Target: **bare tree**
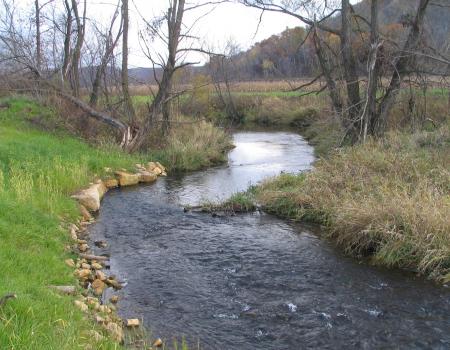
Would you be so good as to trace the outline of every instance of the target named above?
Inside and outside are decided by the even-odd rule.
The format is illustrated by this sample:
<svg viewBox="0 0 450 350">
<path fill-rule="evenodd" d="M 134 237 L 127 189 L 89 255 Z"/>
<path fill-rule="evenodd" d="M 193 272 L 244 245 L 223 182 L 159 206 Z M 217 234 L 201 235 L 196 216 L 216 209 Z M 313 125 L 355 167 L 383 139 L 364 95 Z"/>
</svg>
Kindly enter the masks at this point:
<svg viewBox="0 0 450 350">
<path fill-rule="evenodd" d="M 222 54 L 213 53 L 213 49 L 209 55 L 209 61 L 207 65 L 209 73 L 217 95 L 225 111 L 227 117 L 232 124 L 236 124 L 240 123 L 242 119 L 237 110 L 235 100 L 232 94 L 231 90 L 233 66 L 233 56 L 239 52 L 239 48 L 237 44 L 232 41 L 232 39 L 229 39 L 226 44 Z"/>
<path fill-rule="evenodd" d="M 185 0 L 170 0 L 167 12 L 160 18 L 156 19 L 153 23 L 147 22 L 147 34 L 151 37 L 159 37 L 166 44 L 167 52 L 167 58 L 162 58 L 161 54 L 156 54 L 160 60 L 159 64 L 155 59 L 142 33 L 143 40 L 146 47 L 146 54 L 153 64 L 155 73 L 155 66 L 159 66 L 162 70 L 162 76 L 159 80 L 155 74 L 154 77 L 158 85 L 158 90 L 154 96 L 153 100 L 149 109 L 149 113 L 129 148 L 132 150 L 140 149 L 144 144 L 155 121 L 162 115 L 162 129 L 164 133 L 167 133 L 170 127 L 170 106 L 171 100 L 178 95 L 173 93 L 173 78 L 176 71 L 193 63 L 187 62 L 180 62 L 180 54 L 188 49 L 178 47 L 181 41 L 187 37 L 181 33 L 185 8 Z M 165 35 L 161 29 L 161 25 L 167 25 Z"/>
<path fill-rule="evenodd" d="M 362 120 L 361 131 L 363 142 L 367 139 L 369 125 L 377 116 L 377 101 L 376 97 L 380 70 L 378 58 L 378 51 L 382 44 L 379 37 L 379 33 L 378 14 L 379 10 L 378 5 L 378 0 L 371 0 L 370 36 L 370 50 L 367 64 L 368 84 L 367 82 L 366 102 L 362 114 L 361 120 Z"/>
<path fill-rule="evenodd" d="M 86 0 L 84 0 L 82 16 L 79 12 L 77 0 L 72 0 L 72 9 L 74 14 L 76 25 L 77 35 L 76 40 L 75 47 L 73 51 L 71 69 L 71 85 L 73 92 L 76 97 L 80 97 L 80 70 L 81 52 L 84 41 L 86 28 L 86 16 L 87 4 Z"/>
<path fill-rule="evenodd" d="M 98 31 L 100 36 L 103 36 L 104 46 L 104 51 L 99 64 L 95 71 L 95 76 L 92 84 L 92 88 L 90 96 L 90 105 L 94 107 L 96 106 L 98 101 L 101 82 L 114 51 L 118 43 L 123 30 L 124 17 L 121 17 L 119 27 L 116 34 L 113 33 L 115 23 L 119 15 L 120 1 L 116 7 L 115 11 L 110 21 L 110 24 L 105 34 L 102 34 L 100 30 Z M 126 85 L 128 85 L 128 72 L 126 72 L 126 81 Z M 122 70 L 122 89 L 124 84 L 123 77 L 123 67 Z M 123 103 L 127 104 L 126 99 Z"/>
<path fill-rule="evenodd" d="M 410 24 L 410 30 L 406 41 L 394 63 L 394 68 L 389 85 L 380 103 L 379 110 L 371 124 L 373 134 L 381 134 L 385 131 L 389 114 L 398 94 L 403 80 L 409 69 L 411 69 L 416 58 L 415 52 L 418 48 L 422 35 L 425 12 L 431 0 L 420 0 L 415 17 Z"/>
<path fill-rule="evenodd" d="M 62 26 L 58 20 L 58 14 L 54 15 L 52 22 L 53 27 L 45 31 L 53 39 L 52 46 L 47 48 L 42 47 L 43 40 L 41 40 L 41 57 L 39 67 L 45 63 L 46 69 L 39 70 L 36 58 L 36 31 L 22 26 L 23 20 L 16 12 L 14 7 L 6 0 L 2 0 L 3 11 L 0 16 L 0 44 L 2 48 L 0 62 L 7 62 L 10 69 L 4 73 L 9 75 L 4 80 L 8 79 L 13 87 L 25 91 L 55 94 L 68 101 L 83 111 L 85 115 L 112 127 L 119 131 L 122 137 L 122 144 L 125 148 L 130 140 L 130 129 L 127 124 L 106 113 L 98 111 L 87 104 L 79 97 L 81 58 L 87 19 L 85 6 L 82 16 L 78 14 L 78 10 L 73 8 L 77 6 L 76 0 L 71 1 L 64 0 L 64 13 Z M 42 54 L 45 49 L 53 51 L 53 55 L 47 55 L 54 61 L 44 62 L 46 56 Z M 72 38 L 72 19 L 76 22 L 78 17 L 76 38 Z M 56 72 L 61 72 L 62 82 L 58 83 L 55 79 Z M 67 89 L 66 81 L 70 82 L 76 89 Z M 63 47 L 61 56 L 58 53 L 58 48 Z M 60 37 L 63 45 L 57 44 Z M 71 44 L 75 41 L 75 46 L 72 50 Z M 61 32 L 62 36 L 58 37 L 57 33 Z M 43 10 L 41 5 L 39 11 Z"/>
<path fill-rule="evenodd" d="M 321 70 L 321 75 L 325 78 L 334 110 L 339 114 L 347 137 L 353 142 L 360 140 L 364 141 L 368 134 L 380 137 L 385 131 L 389 114 L 400 90 L 401 84 L 407 73 L 414 69 L 414 63 L 417 57 L 421 55 L 418 49 L 422 35 L 425 12 L 431 0 L 420 0 L 413 20 L 409 23 L 410 29 L 403 47 L 397 54 L 392 65 L 392 71 L 388 86 L 378 106 L 376 94 L 381 86 L 381 75 L 378 51 L 382 48 L 383 42 L 380 38 L 378 23 L 378 0 L 371 0 L 371 17 L 370 21 L 355 13 L 348 0 L 340 0 L 340 8 L 336 1 L 295 0 L 291 1 L 275 0 L 240 0 L 244 5 L 254 7 L 263 11 L 268 11 L 284 13 L 292 16 L 309 26 L 312 31 L 315 50 Z M 361 97 L 358 69 L 352 44 L 355 35 L 353 25 L 357 18 L 369 25 L 370 33 L 370 51 L 367 63 L 368 71 L 368 83 L 365 99 Z M 340 64 L 339 71 L 343 71 L 343 82 L 339 74 L 333 74 L 334 68 L 332 62 L 327 53 L 334 54 L 321 39 L 321 33 L 327 33 L 337 35 L 340 41 L 340 52 L 336 55 Z M 329 18 L 337 12 L 340 12 L 341 26 L 330 25 Z M 347 101 L 344 106 L 338 88 L 340 83 L 345 85 Z"/>
<path fill-rule="evenodd" d="M 121 80 L 122 92 L 124 101 L 124 105 L 125 115 L 129 117 L 129 119 L 134 120 L 135 118 L 135 112 L 131 98 L 129 90 L 128 65 L 128 58 L 129 50 L 128 46 L 129 20 L 129 13 L 128 0 L 122 0 L 122 21 L 123 25 L 122 44 L 122 59 Z"/>
<path fill-rule="evenodd" d="M 72 25 L 72 9 L 70 5 L 68 0 L 64 0 L 65 16 L 66 16 L 65 20 L 64 43 L 64 49 L 63 62 L 61 70 L 61 77 L 63 82 L 67 81 L 69 74 L 69 69 L 71 62 L 71 47 Z"/>
</svg>

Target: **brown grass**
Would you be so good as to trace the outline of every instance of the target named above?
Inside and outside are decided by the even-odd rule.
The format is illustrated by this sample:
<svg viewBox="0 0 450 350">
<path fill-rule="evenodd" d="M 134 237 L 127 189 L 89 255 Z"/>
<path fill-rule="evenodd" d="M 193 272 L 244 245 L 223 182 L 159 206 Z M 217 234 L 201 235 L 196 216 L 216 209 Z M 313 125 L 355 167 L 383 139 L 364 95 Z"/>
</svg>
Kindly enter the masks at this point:
<svg viewBox="0 0 450 350">
<path fill-rule="evenodd" d="M 393 132 L 383 141 L 373 141 L 337 152 L 327 159 L 318 160 L 313 171 L 305 175 L 284 175 L 266 182 L 257 191 L 257 198 L 268 211 L 296 220 L 316 221 L 326 225 L 328 236 L 332 238 L 350 254 L 356 256 L 370 255 L 375 263 L 415 270 L 443 283 L 450 280 L 450 134 L 448 125 L 434 132 L 419 132 L 412 136 Z"/>
</svg>

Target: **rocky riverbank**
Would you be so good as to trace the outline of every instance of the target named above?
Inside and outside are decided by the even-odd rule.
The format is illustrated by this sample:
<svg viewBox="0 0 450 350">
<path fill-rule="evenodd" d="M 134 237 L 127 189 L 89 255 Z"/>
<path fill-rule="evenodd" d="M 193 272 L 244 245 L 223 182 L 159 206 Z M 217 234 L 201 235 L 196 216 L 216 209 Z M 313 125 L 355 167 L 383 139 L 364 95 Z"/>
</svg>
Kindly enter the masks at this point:
<svg viewBox="0 0 450 350">
<path fill-rule="evenodd" d="M 120 344 L 124 342 L 126 329 L 141 327 L 140 320 L 136 318 L 123 320 L 116 314 L 116 309 L 119 299 L 118 295 L 112 295 L 108 300 L 104 300 L 103 296 L 106 289 L 110 288 L 116 291 L 123 287 L 121 282 L 113 275 L 108 275 L 107 271 L 109 267 L 109 256 L 91 254 L 91 248 L 88 243 L 88 232 L 87 227 L 95 221 L 94 215 L 100 210 L 102 198 L 110 189 L 136 185 L 142 183 L 146 184 L 155 182 L 159 176 L 167 176 L 165 167 L 158 162 L 150 162 L 146 165 L 135 164 L 135 172 L 130 172 L 125 169 L 113 170 L 108 168 L 104 169 L 108 175 L 102 179 L 98 178 L 86 188 L 79 191 L 71 197 L 78 201 L 82 219 L 77 223 L 71 223 L 68 228 L 68 232 L 73 243 L 67 249 L 77 255 L 76 259 L 66 259 L 65 264 L 74 269 L 74 274 L 79 282 L 79 286 L 50 286 L 56 291 L 63 294 L 75 295 L 74 305 L 78 308 L 103 329 L 104 335 L 94 330 L 89 331 L 88 336 L 98 340 L 106 336 Z M 153 341 L 154 348 L 162 345 L 161 338 Z M 94 242 L 98 246 L 105 247 L 108 242 Z"/>
</svg>

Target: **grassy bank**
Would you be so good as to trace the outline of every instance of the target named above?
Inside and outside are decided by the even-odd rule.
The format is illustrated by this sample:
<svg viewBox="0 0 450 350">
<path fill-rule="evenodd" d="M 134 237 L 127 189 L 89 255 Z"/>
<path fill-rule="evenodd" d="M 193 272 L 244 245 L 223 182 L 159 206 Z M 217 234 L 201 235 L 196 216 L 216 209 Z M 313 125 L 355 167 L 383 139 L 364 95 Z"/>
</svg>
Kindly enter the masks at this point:
<svg viewBox="0 0 450 350">
<path fill-rule="evenodd" d="M 106 340 L 94 345 L 87 332 L 94 326 L 84 319 L 82 313 L 73 306 L 73 299 L 55 294 L 49 289 L 48 285 L 76 285 L 72 269 L 64 265 L 64 260 L 70 256 L 63 249 L 69 243 L 67 231 L 61 227 L 61 221 L 75 222 L 79 215 L 78 208 L 69 195 L 89 182 L 95 174 L 101 174 L 103 167 L 128 167 L 142 159 L 116 151 L 95 149 L 75 139 L 65 136 L 53 136 L 29 127 L 26 119 L 51 112 L 23 99 L 9 100 L 9 107 L 2 108 L 0 114 L 0 296 L 13 292 L 18 296 L 0 308 L 0 349 L 85 349 L 90 343 L 93 349 L 115 349 L 116 345 Z"/>
<path fill-rule="evenodd" d="M 105 167 L 116 168 L 129 168 L 146 160 L 158 160 L 177 170 L 193 170 L 210 164 L 221 159 L 220 149 L 224 147 L 219 141 L 227 144 L 229 140 L 224 133 L 205 123 L 194 132 L 191 128 L 175 131 L 168 139 L 168 147 L 146 155 L 132 155 L 126 154 L 113 147 L 94 148 L 62 131 L 52 130 L 52 134 L 35 128 L 35 122 L 54 118 L 53 111 L 23 98 L 8 99 L 0 109 L 0 298 L 7 293 L 15 293 L 17 298 L 0 307 L 0 349 L 115 349 L 119 346 L 105 339 L 96 343 L 89 335 L 89 330 L 96 328 L 73 304 L 73 298 L 59 295 L 49 289 L 48 285 L 77 285 L 72 271 L 63 261 L 71 256 L 63 248 L 69 244 L 68 234 L 62 222 L 75 222 L 80 215 L 75 202 L 69 197 L 73 192 L 89 183 L 96 175 L 101 176 Z M 200 137 L 198 133 L 206 131 L 207 137 Z"/>
<path fill-rule="evenodd" d="M 390 133 L 385 139 L 342 149 L 334 152 L 316 162 L 314 170 L 306 174 L 294 175 L 285 174 L 269 180 L 247 193 L 247 200 L 239 199 L 241 203 L 250 199 L 257 202 L 268 212 L 297 221 L 315 222 L 324 225 L 326 235 L 333 240 L 349 254 L 356 257 L 369 257 L 376 264 L 413 270 L 440 282 L 450 282 L 450 132 L 448 122 L 436 130 L 411 133 Z"/>
</svg>

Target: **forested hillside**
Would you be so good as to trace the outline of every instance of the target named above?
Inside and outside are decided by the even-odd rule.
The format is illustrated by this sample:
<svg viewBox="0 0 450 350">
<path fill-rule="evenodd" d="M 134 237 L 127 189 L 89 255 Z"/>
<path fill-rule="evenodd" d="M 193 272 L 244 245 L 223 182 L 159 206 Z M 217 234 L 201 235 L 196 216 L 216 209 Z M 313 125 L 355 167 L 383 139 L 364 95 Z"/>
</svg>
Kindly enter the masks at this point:
<svg viewBox="0 0 450 350">
<path fill-rule="evenodd" d="M 239 68 L 238 77 L 247 79 L 282 78 L 302 77 L 314 75 L 317 69 L 316 57 L 312 41 L 308 34 L 308 29 L 303 27 L 287 29 L 278 35 L 274 35 L 256 44 L 248 50 L 233 57 L 233 66 Z M 411 19 L 417 7 L 418 0 L 384 0 L 380 2 L 380 10 L 379 19 L 381 32 L 388 42 L 392 40 L 398 41 L 404 38 L 407 31 L 407 24 Z M 429 47 L 449 50 L 450 44 L 450 3 L 445 0 L 437 0 L 432 3 L 427 10 L 425 17 L 425 31 L 424 40 Z M 370 1 L 365 0 L 353 6 L 353 10 L 361 17 L 354 20 L 353 25 L 359 33 L 353 44 L 360 62 L 364 62 L 368 52 L 367 29 L 366 19 L 370 19 Z M 326 35 L 328 45 L 337 49 L 339 41 L 335 35 Z M 340 17 L 336 16 L 327 21 L 330 25 L 337 28 L 340 26 Z M 362 64 L 361 69 L 365 69 Z"/>
</svg>

